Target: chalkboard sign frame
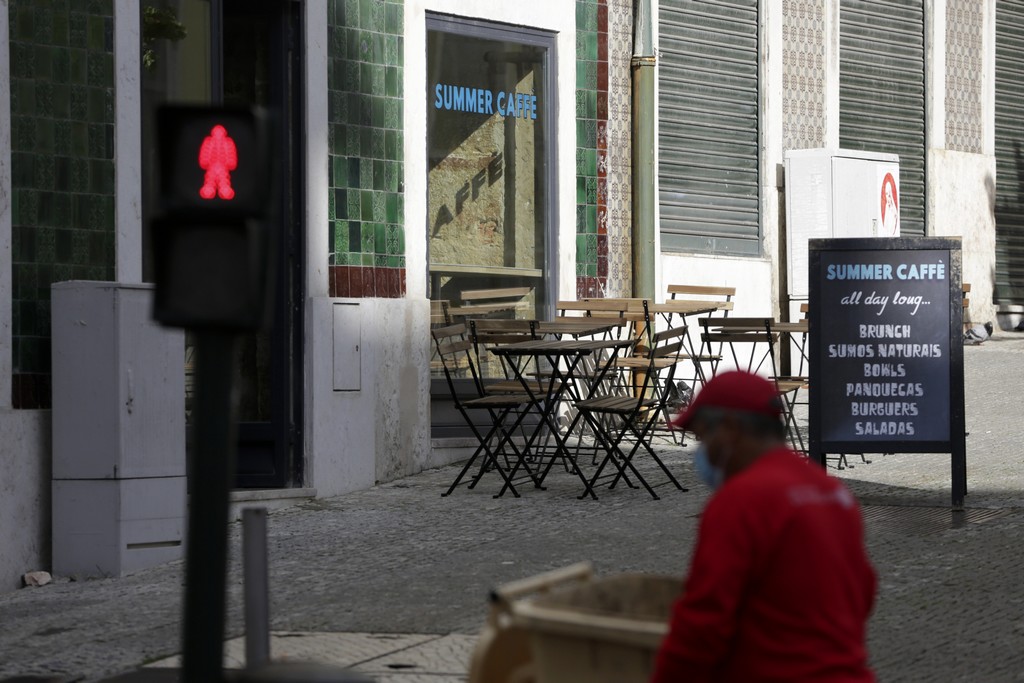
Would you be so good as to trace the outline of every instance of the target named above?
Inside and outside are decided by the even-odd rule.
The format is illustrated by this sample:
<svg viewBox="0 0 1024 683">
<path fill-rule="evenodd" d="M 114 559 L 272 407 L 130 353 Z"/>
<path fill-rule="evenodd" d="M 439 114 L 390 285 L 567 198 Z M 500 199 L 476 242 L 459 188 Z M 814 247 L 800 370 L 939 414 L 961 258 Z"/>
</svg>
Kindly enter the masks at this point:
<svg viewBox="0 0 1024 683">
<path fill-rule="evenodd" d="M 813 239 L 809 241 L 809 419 L 809 456 L 824 467 L 826 454 L 851 453 L 947 453 L 951 454 L 952 504 L 954 509 L 961 510 L 966 492 L 966 457 L 962 317 L 962 260 L 960 239 L 943 237 L 905 237 L 891 238 Z M 898 437 L 888 440 L 825 440 L 823 419 L 827 409 L 822 404 L 822 393 L 814 388 L 828 370 L 824 349 L 828 340 L 819 332 L 839 314 L 849 310 L 856 313 L 857 309 L 842 309 L 830 302 L 823 301 L 822 284 L 830 253 L 851 251 L 910 252 L 934 251 L 940 253 L 948 267 L 949 299 L 949 336 L 947 353 L 949 378 L 949 438 L 941 440 L 910 440 Z"/>
</svg>

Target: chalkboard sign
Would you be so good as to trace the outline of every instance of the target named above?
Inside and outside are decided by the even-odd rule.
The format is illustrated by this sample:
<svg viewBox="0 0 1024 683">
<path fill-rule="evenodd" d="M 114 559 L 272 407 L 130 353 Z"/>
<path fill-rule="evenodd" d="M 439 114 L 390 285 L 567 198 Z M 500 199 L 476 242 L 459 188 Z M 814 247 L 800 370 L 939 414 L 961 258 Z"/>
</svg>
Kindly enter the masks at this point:
<svg viewBox="0 0 1024 683">
<path fill-rule="evenodd" d="M 809 297 L 810 345 L 810 452 L 824 465 L 825 453 L 908 452 L 953 454 L 953 506 L 961 508 L 965 489 L 961 260 L 960 240 L 948 238 L 819 239 L 810 241 Z"/>
</svg>

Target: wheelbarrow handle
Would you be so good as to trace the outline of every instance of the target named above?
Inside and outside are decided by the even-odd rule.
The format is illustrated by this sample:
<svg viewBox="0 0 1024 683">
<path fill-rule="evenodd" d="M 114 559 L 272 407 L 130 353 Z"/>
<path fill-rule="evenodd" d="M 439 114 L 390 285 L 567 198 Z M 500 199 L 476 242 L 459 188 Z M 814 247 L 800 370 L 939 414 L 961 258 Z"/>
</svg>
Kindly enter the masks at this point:
<svg viewBox="0 0 1024 683">
<path fill-rule="evenodd" d="M 573 581 L 583 581 L 593 577 L 593 565 L 589 562 L 582 562 L 504 584 L 491 592 L 490 599 L 493 605 L 508 605 L 512 600 L 532 593 L 546 591 L 561 584 Z"/>
</svg>

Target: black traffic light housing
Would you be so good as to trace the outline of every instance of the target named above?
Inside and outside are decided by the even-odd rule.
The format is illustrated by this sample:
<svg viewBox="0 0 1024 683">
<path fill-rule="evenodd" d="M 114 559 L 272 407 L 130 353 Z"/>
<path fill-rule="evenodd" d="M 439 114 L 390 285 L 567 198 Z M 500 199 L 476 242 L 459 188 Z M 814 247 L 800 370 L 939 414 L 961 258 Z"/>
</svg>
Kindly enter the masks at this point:
<svg viewBox="0 0 1024 683">
<path fill-rule="evenodd" d="M 160 211 L 151 225 L 155 279 L 154 319 L 167 326 L 230 331 L 263 329 L 269 321 L 273 267 L 274 229 L 276 225 L 270 124 L 264 111 L 254 108 L 163 106 L 158 110 Z"/>
</svg>

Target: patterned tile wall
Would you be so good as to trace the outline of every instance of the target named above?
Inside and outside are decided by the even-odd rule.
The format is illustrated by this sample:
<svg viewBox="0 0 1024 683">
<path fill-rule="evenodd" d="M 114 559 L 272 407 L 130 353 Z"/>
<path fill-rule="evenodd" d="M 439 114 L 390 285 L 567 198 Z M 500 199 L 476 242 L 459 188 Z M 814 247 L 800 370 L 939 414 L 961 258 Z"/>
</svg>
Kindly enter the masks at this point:
<svg viewBox="0 0 1024 683">
<path fill-rule="evenodd" d="M 825 104 L 825 5 L 819 0 L 788 0 L 784 5 L 783 23 L 782 27 L 783 35 L 783 148 L 787 150 L 821 147 L 825 145 L 825 129 L 826 125 Z"/>
<path fill-rule="evenodd" d="M 982 81 L 975 76 L 983 72 L 983 14 L 984 4 L 975 0 L 948 0 L 946 7 L 946 93 L 945 97 L 946 119 L 946 148 L 953 150 L 975 153 L 982 153 Z"/>
<path fill-rule="evenodd" d="M 54 281 L 114 279 L 114 131 L 113 0 L 9 0 L 11 81 L 12 175 L 13 405 L 17 408 L 42 408 L 50 406 L 50 286 Z"/>
<path fill-rule="evenodd" d="M 329 172 L 330 192 L 329 205 L 330 295 L 341 297 L 403 298 L 406 292 L 403 169 L 403 44 L 404 4 L 402 0 L 331 0 L 329 7 Z"/>
<path fill-rule="evenodd" d="M 607 53 L 609 78 L 608 91 L 607 145 L 607 188 L 605 205 L 608 241 L 606 297 L 627 297 L 632 295 L 631 199 L 632 166 L 631 155 L 631 60 L 633 52 L 633 0 L 608 0 L 608 44 Z"/>
<path fill-rule="evenodd" d="M 576 0 L 576 109 L 577 131 L 576 165 L 577 185 L 576 216 L 576 269 L 577 297 L 604 297 L 607 288 L 608 272 L 608 212 L 607 208 L 608 140 L 608 0 Z"/>
</svg>

